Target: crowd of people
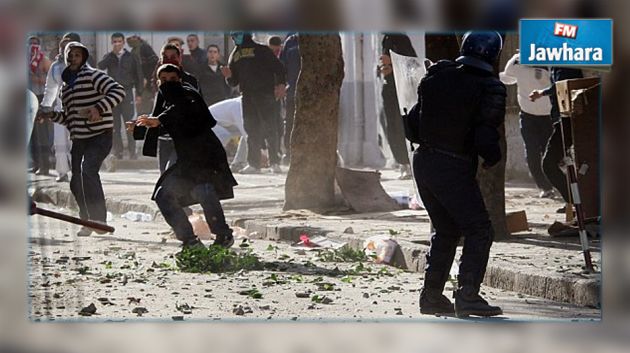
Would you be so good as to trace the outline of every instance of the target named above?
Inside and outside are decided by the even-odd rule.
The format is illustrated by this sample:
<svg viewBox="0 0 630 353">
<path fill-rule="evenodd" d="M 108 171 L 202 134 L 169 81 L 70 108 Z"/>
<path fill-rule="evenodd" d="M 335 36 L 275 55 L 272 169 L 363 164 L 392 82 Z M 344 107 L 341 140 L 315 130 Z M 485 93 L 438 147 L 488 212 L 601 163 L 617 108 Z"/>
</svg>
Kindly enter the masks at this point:
<svg viewBox="0 0 630 353">
<path fill-rule="evenodd" d="M 296 83 L 300 69 L 298 34 L 290 32 L 285 39 L 272 35 L 266 44 L 260 44 L 249 32 L 230 32 L 235 47 L 225 63 L 218 45 L 209 43 L 203 51 L 198 35 L 168 38 L 158 56 L 139 35 L 126 38 L 132 51 L 125 50 L 125 36 L 121 33 L 111 34 L 111 49 L 93 68 L 88 50 L 77 33 L 66 33 L 59 42 L 59 55 L 51 62 L 43 52 L 38 37 L 29 37 L 31 88 L 42 104 L 30 143 L 33 172 L 43 175 L 49 174 L 50 148 L 53 140 L 58 182 L 68 181 L 83 219 L 106 223 L 105 199 L 99 175 L 100 167 L 109 155 L 121 160 L 124 156 L 124 140 L 126 134 L 128 159 L 137 159 L 135 140 L 143 140 L 142 155 L 158 158 L 160 176 L 152 196 L 168 224 L 185 247 L 202 245 L 188 220 L 185 207 L 200 203 L 217 246 L 230 247 L 234 242 L 232 231 L 226 221 L 220 201 L 234 197 L 233 187 L 238 185 L 232 173 L 255 174 L 269 167 L 272 173 L 282 173 L 281 165 L 290 163 L 290 140 L 295 112 Z M 383 129 L 404 180 L 414 176 L 421 197 L 434 226 L 420 299 L 421 312 L 428 314 L 457 312 L 458 316 L 493 316 L 502 314 L 501 308 L 489 305 L 479 294 L 494 236 L 492 226 L 476 178 L 478 156 L 483 159 L 482 168 L 491 168 L 502 159 L 497 128 L 505 121 L 506 84 L 518 84 L 521 126 L 529 167 L 542 197 L 552 197 L 554 187 L 568 203 L 570 197 L 565 177 L 559 167 L 569 141 L 562 141 L 562 131 L 571 124 L 561 124 L 554 84 L 562 79 L 582 77 L 580 69 L 528 67 L 519 64 L 518 52 L 509 62 L 500 77 L 495 68 L 502 46 L 502 38 L 497 32 L 469 32 L 463 38 L 459 57 L 454 60 L 441 60 L 429 67 L 418 88 L 419 100 L 403 121 L 400 116 L 389 50 L 408 56 L 417 56 L 409 38 L 402 34 L 384 34 L 378 74 L 383 79 Z M 465 238 L 454 305 L 442 294 L 461 235 Z M 234 135 L 241 138 L 236 156 L 230 165 L 225 147 Z M 410 164 L 405 138 L 419 145 Z M 83 226 L 77 235 L 88 236 L 95 230 Z M 564 130 L 565 139 L 572 134 Z M 189 53 L 184 53 L 185 42 Z"/>
</svg>

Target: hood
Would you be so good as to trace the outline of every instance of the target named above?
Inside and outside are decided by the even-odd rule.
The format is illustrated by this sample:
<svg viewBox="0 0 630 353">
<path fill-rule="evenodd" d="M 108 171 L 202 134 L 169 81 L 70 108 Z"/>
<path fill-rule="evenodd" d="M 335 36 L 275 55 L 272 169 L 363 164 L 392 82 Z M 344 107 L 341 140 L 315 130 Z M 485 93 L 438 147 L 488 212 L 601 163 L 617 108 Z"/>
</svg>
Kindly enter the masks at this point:
<svg viewBox="0 0 630 353">
<path fill-rule="evenodd" d="M 64 60 L 67 66 L 68 65 L 69 65 L 67 58 L 68 54 L 72 48 L 80 48 L 84 51 L 84 56 L 83 61 L 81 65 L 82 66 L 87 62 L 89 55 L 88 49 L 81 43 L 79 42 L 74 41 L 68 43 L 64 51 Z"/>
</svg>

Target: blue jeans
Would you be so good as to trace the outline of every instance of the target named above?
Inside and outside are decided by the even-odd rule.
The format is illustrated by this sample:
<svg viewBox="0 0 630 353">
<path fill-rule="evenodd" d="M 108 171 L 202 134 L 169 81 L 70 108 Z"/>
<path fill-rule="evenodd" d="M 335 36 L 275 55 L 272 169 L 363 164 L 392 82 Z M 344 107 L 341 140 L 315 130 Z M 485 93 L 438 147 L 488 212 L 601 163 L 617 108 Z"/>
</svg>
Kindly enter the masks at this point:
<svg viewBox="0 0 630 353">
<path fill-rule="evenodd" d="M 184 195 L 180 195 L 183 186 L 191 182 L 185 178 L 173 174 L 165 177 L 155 196 L 155 200 L 162 214 L 166 221 L 173 229 L 178 240 L 186 243 L 196 238 L 191 224 L 183 208 L 184 206 L 180 200 Z M 218 236 L 228 236 L 232 235 L 232 229 L 227 225 L 221 204 L 213 185 L 209 183 L 201 184 L 191 185 L 190 189 L 190 196 L 201 205 L 207 222 L 212 233 Z"/>
<path fill-rule="evenodd" d="M 104 194 L 99 174 L 99 170 L 103 161 L 110 152 L 112 145 L 112 133 L 111 130 L 87 139 L 76 139 L 72 141 L 71 158 L 71 162 L 72 174 L 70 182 L 70 187 L 74 197 L 79 207 L 80 218 L 93 220 L 101 222 L 106 222 L 106 207 Z"/>
<path fill-rule="evenodd" d="M 426 268 L 427 278 L 440 278 L 439 283 L 424 283 L 429 287 L 440 287 L 445 282 L 452 264 L 460 237 L 464 236 L 464 244 L 459 271 L 460 285 L 480 285 L 484 276 L 494 235 L 490 220 L 476 178 L 476 161 L 461 159 L 437 151 L 424 149 L 415 151 L 413 161 L 414 174 L 421 198 L 427 210 L 435 230 L 431 238 L 430 248 L 426 256 L 427 263 Z M 467 278 L 470 283 L 462 283 L 461 278 Z"/>
</svg>

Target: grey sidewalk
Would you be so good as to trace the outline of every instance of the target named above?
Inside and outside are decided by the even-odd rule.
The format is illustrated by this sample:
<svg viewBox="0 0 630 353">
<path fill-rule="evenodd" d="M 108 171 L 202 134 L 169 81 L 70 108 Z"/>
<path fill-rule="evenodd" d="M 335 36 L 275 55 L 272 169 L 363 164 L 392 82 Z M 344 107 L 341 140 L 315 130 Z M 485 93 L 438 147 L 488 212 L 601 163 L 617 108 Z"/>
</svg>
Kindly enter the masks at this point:
<svg viewBox="0 0 630 353">
<path fill-rule="evenodd" d="M 402 210 L 388 213 L 318 215 L 307 211 L 282 212 L 285 174 L 235 175 L 240 185 L 235 190 L 235 199 L 223 202 L 227 219 L 234 225 L 244 228 L 252 238 L 293 242 L 299 239 L 300 234 L 323 235 L 348 242 L 353 248 L 361 248 L 366 237 L 381 234 L 392 234 L 401 247 L 394 257 L 394 265 L 407 270 L 421 272 L 424 265 L 424 255 L 428 249 L 429 239 L 429 220 L 425 211 Z M 582 269 L 583 262 L 578 239 L 574 238 L 552 238 L 546 235 L 546 227 L 564 216 L 554 213 L 560 205 L 557 201 L 536 198 L 537 190 L 527 185 L 509 185 L 506 189 L 506 210 L 526 210 L 531 230 L 513 235 L 509 240 L 497 242 L 492 246 L 490 263 L 484 283 L 493 287 L 562 302 L 592 307 L 600 307 L 600 275 L 584 273 Z M 155 203 L 149 199 L 158 175 L 157 170 L 120 170 L 113 173 L 101 173 L 109 211 L 115 214 L 135 211 L 153 214 L 158 222 L 162 221 Z M 67 183 L 58 185 L 53 178 L 32 177 L 31 186 L 51 198 L 57 206 L 74 208 L 74 202 Z M 387 192 L 413 192 L 413 182 L 395 180 L 397 173 L 393 171 L 383 171 L 382 183 Z M 598 241 L 591 241 L 594 264 L 600 269 L 600 245 Z"/>
</svg>

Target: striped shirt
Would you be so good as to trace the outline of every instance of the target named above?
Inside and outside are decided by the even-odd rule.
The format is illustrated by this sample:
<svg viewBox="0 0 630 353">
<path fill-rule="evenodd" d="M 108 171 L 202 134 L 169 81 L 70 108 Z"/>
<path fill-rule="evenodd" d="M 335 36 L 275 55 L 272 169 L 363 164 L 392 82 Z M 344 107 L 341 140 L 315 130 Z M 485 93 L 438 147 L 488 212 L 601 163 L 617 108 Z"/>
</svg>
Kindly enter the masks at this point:
<svg viewBox="0 0 630 353">
<path fill-rule="evenodd" d="M 71 139 L 85 139 L 93 137 L 113 128 L 113 120 L 112 109 L 124 99 L 125 95 L 124 88 L 104 72 L 93 68 L 88 65 L 84 65 L 77 74 L 76 80 L 72 83 L 64 82 L 61 95 L 63 107 L 63 111 L 54 113 L 52 120 L 66 126 L 70 132 Z M 88 116 L 84 111 L 92 107 L 97 107 L 103 120 L 95 122 L 88 122 Z"/>
</svg>

